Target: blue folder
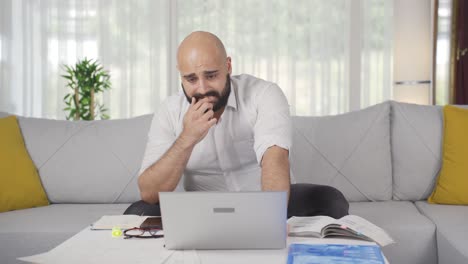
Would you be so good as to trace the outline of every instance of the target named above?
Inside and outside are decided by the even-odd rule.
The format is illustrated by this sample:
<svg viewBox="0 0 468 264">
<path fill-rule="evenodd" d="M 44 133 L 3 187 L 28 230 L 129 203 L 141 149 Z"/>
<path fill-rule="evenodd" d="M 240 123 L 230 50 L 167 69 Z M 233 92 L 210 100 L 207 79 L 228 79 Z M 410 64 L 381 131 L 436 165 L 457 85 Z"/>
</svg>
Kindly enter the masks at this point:
<svg viewBox="0 0 468 264">
<path fill-rule="evenodd" d="M 385 262 L 380 246 L 376 245 L 355 245 L 333 244 L 291 244 L 289 247 L 287 264 L 385 264 Z"/>
</svg>

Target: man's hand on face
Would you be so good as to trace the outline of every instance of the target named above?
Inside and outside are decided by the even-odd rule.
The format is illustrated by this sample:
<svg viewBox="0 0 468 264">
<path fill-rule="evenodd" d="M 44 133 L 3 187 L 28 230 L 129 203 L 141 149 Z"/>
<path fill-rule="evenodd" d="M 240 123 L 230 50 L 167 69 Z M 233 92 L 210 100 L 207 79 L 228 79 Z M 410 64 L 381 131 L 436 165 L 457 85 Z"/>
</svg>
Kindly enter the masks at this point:
<svg viewBox="0 0 468 264">
<path fill-rule="evenodd" d="M 196 144 L 202 140 L 207 134 L 209 130 L 212 126 L 216 124 L 217 120 L 214 116 L 213 107 L 212 103 L 208 102 L 208 98 L 199 99 L 197 103 L 195 99 L 192 96 L 192 101 L 187 112 L 184 117 L 183 124 L 184 127 L 180 137 L 184 142 L 190 144 L 191 147 Z"/>
</svg>

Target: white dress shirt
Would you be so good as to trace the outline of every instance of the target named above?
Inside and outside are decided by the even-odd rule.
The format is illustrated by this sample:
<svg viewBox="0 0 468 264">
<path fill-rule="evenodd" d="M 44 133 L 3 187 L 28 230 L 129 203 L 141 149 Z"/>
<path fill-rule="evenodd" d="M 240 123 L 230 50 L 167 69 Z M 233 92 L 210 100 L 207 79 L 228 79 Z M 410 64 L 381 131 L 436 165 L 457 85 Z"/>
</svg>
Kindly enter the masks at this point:
<svg viewBox="0 0 468 264">
<path fill-rule="evenodd" d="M 231 92 L 226 107 L 217 124 L 212 127 L 204 138 L 194 147 L 178 189 L 183 186 L 187 191 L 261 191 L 261 162 L 264 152 L 270 147 L 275 145 L 289 150 L 292 143 L 290 114 L 287 100 L 280 88 L 275 84 L 252 76 L 243 74 L 236 76 L 231 76 Z M 148 136 L 148 140 L 141 168 L 140 174 L 159 159 L 172 145 L 183 129 L 183 118 L 190 105 L 182 91 L 178 94 L 168 97 L 154 116 Z"/>
</svg>

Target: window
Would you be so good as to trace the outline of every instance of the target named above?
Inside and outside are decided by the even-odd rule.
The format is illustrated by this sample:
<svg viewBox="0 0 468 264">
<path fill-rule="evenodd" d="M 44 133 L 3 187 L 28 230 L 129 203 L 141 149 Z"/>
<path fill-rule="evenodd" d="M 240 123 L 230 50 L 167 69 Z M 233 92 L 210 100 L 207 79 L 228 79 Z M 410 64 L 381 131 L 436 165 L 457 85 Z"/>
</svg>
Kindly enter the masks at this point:
<svg viewBox="0 0 468 264">
<path fill-rule="evenodd" d="M 203 0 L 177 1 L 153 1 L 149 0 L 131 1 L 106 0 L 18 1 L 0 1 L 0 10 L 11 4 L 12 16 L 8 19 L 2 18 L 2 28 L 8 28 L 8 53 L 18 55 L 10 57 L 4 62 L 13 69 L 8 74 L 16 81 L 8 83 L 8 76 L 0 75 L 0 86 L 8 99 L 0 102 L 0 111 L 8 111 L 22 115 L 65 119 L 63 99 L 66 92 L 65 81 L 61 77 L 63 64 L 72 64 L 83 57 L 98 58 L 110 72 L 113 88 L 100 99 L 110 110 L 110 118 L 124 118 L 154 112 L 161 101 L 181 88 L 175 65 L 175 53 L 179 42 L 189 33 L 196 30 L 206 30 L 214 33 L 222 39 L 233 62 L 234 74 L 247 73 L 278 83 L 287 96 L 293 115 L 321 115 L 336 114 L 359 109 L 391 98 L 392 68 L 392 1 L 380 0 L 329 0 L 298 0 L 293 2 L 285 0 L 233 1 Z"/>
</svg>

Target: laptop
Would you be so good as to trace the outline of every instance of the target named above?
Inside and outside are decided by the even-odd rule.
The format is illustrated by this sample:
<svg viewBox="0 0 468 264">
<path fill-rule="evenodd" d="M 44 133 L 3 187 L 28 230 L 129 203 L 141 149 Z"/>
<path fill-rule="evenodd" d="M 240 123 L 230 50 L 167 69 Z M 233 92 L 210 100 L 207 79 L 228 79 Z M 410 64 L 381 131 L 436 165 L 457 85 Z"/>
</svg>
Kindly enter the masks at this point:
<svg viewBox="0 0 468 264">
<path fill-rule="evenodd" d="M 164 231 L 165 247 L 170 249 L 281 249 L 286 247 L 287 231 L 286 223 L 287 219 L 287 192 L 270 192 L 159 192 L 161 214 Z"/>
</svg>

